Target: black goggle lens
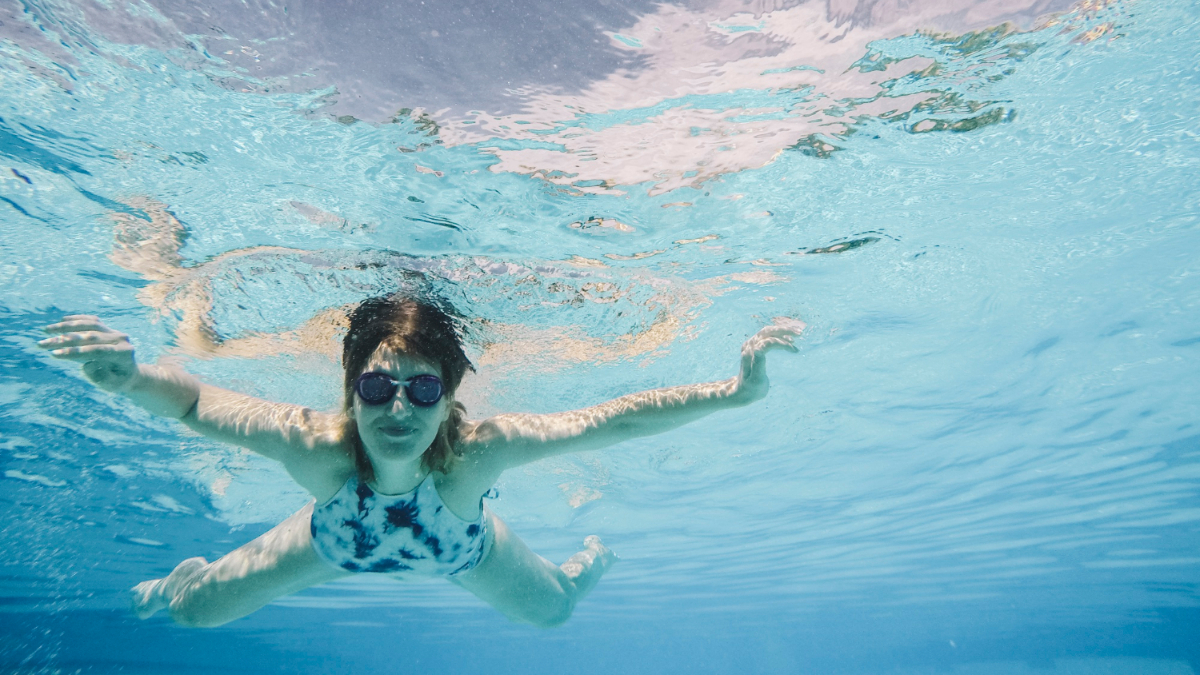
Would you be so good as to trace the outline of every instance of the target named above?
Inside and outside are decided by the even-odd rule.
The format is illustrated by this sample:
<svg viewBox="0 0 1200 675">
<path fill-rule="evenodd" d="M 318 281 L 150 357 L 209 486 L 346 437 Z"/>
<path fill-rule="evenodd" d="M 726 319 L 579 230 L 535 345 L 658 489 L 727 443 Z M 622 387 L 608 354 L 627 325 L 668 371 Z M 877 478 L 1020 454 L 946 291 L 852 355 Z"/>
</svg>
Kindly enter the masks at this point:
<svg viewBox="0 0 1200 675">
<path fill-rule="evenodd" d="M 372 372 L 361 375 L 355 382 L 355 390 L 364 403 L 371 405 L 385 404 L 393 398 L 402 383 L 386 374 Z M 440 379 L 432 375 L 420 375 L 403 382 L 406 395 L 413 404 L 420 407 L 429 407 L 435 405 L 441 398 L 444 392 L 443 385 Z"/>
<path fill-rule="evenodd" d="M 356 390 L 363 402 L 372 405 L 378 405 L 386 402 L 394 396 L 399 386 L 399 381 L 380 373 L 366 373 L 359 377 L 355 385 Z"/>
<path fill-rule="evenodd" d="M 422 375 L 409 380 L 405 387 L 406 394 L 411 402 L 415 405 L 427 407 L 435 405 L 441 398 L 443 394 L 443 386 L 441 380 L 434 376 L 428 375 Z"/>
</svg>

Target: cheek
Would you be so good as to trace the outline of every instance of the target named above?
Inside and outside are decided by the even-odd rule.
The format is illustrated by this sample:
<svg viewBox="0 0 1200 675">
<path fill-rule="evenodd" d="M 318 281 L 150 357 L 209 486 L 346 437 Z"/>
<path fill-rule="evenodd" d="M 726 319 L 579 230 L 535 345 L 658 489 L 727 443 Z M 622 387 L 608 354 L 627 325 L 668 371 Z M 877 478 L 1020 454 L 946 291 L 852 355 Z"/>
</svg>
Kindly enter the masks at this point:
<svg viewBox="0 0 1200 675">
<path fill-rule="evenodd" d="M 445 398 L 439 403 L 439 412 L 437 418 L 438 425 L 439 427 L 449 419 L 450 419 L 453 408 L 453 402 Z"/>
<path fill-rule="evenodd" d="M 448 417 L 448 409 L 443 409 L 439 403 L 439 406 L 430 411 L 425 423 L 427 433 L 434 437 L 439 432 L 443 424 Z"/>
<path fill-rule="evenodd" d="M 434 430 L 440 429 L 441 426 L 446 418 L 442 410 L 434 410 L 427 418 L 427 423 L 428 427 Z"/>
<path fill-rule="evenodd" d="M 377 418 L 380 413 L 380 407 L 376 406 L 365 406 L 356 400 L 350 412 L 351 416 L 361 428 L 365 426 L 370 426 L 371 421 Z"/>
</svg>

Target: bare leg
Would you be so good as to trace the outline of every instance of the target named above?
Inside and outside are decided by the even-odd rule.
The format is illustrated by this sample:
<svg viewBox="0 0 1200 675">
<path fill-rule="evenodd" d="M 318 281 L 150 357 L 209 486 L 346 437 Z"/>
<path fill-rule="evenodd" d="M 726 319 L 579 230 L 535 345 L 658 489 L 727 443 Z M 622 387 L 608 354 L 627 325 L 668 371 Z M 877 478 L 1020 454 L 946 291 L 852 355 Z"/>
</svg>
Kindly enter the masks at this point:
<svg viewBox="0 0 1200 675">
<path fill-rule="evenodd" d="M 143 582 L 133 589 L 133 609 L 140 618 L 146 618 L 161 609 L 168 608 L 173 619 L 183 625 L 203 627 L 217 626 L 249 614 L 275 599 L 346 575 L 320 559 L 312 549 L 309 526 L 313 505 L 310 503 L 268 532 L 212 563 L 200 558 L 185 559 L 167 578 Z"/>
<path fill-rule="evenodd" d="M 533 552 L 498 518 L 487 512 L 494 538 L 492 547 L 486 558 L 474 569 L 451 579 L 514 620 L 527 622 L 545 628 L 561 625 L 569 618 L 576 604 L 588 594 L 605 572 L 618 558 L 593 535 L 585 540 L 586 549 L 572 556 L 560 567 Z"/>
</svg>

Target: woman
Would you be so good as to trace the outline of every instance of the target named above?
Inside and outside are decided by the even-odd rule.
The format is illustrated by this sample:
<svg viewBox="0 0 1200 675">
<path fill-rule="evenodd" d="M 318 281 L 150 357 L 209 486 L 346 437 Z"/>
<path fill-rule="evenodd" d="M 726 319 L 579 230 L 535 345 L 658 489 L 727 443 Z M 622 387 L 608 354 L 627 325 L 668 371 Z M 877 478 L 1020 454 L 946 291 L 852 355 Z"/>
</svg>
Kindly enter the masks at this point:
<svg viewBox="0 0 1200 675">
<path fill-rule="evenodd" d="M 775 348 L 797 351 L 792 340 L 805 326 L 793 320 L 764 328 L 743 345 L 740 373 L 729 380 L 645 391 L 576 411 L 544 415 L 502 414 L 480 422 L 467 421 L 454 395 L 470 364 L 450 317 L 433 304 L 395 296 L 366 300 L 352 312 L 343 345 L 344 399 L 342 415 L 324 414 L 300 406 L 272 403 L 207 385 L 179 370 L 137 364 L 128 336 L 106 327 L 94 316 L 74 315 L 44 329 L 53 336 L 37 343 L 54 357 L 82 363 L 85 376 L 100 388 L 121 394 L 153 413 L 177 419 L 204 436 L 239 445 L 282 463 L 293 479 L 312 494 L 315 501 L 257 539 L 211 563 L 197 557 L 181 562 L 168 577 L 144 582 L 133 589 L 133 608 L 142 619 L 165 607 L 177 623 L 193 626 L 217 626 L 251 613 L 276 598 L 353 573 L 445 576 L 512 618 L 546 628 L 563 623 L 616 558 L 595 536 L 585 539 L 585 548 L 558 567 L 534 553 L 481 502 L 504 470 L 554 455 L 601 448 L 632 438 L 660 433 L 722 409 L 748 404 L 768 393 L 764 354 Z"/>
</svg>

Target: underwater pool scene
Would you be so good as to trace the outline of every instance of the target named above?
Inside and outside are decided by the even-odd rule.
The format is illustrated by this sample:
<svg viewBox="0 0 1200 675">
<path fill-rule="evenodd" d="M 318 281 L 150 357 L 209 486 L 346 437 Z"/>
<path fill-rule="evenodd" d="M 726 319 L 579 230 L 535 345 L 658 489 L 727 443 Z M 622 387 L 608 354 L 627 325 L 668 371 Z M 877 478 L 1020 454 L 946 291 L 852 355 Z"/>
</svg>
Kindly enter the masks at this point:
<svg viewBox="0 0 1200 675">
<path fill-rule="evenodd" d="M 1200 674 L 1200 6 L 1191 0 L 504 0 L 489 4 L 456 0 L 0 0 L 0 672 L 25 674 L 489 673 Z M 781 316 L 806 322 L 797 353 L 771 352 L 769 396 L 660 435 L 526 465 L 503 474 L 489 507 L 538 553 L 559 564 L 596 534 L 621 558 L 561 628 L 515 624 L 455 584 L 362 574 L 306 590 L 216 629 L 178 627 L 164 611 L 142 622 L 129 611 L 129 588 L 197 555 L 213 560 L 264 532 L 310 500 L 276 462 L 205 438 L 89 384 L 78 368 L 36 349 L 42 327 L 68 314 L 95 314 L 132 338 L 140 361 L 177 363 L 207 382 L 256 396 L 334 411 L 341 405 L 341 344 L 347 310 L 366 298 L 396 291 L 440 298 L 459 310 L 473 372 L 458 393 L 472 420 L 507 411 L 544 413 L 581 408 L 636 391 L 734 377 L 743 341 Z"/>
</svg>

